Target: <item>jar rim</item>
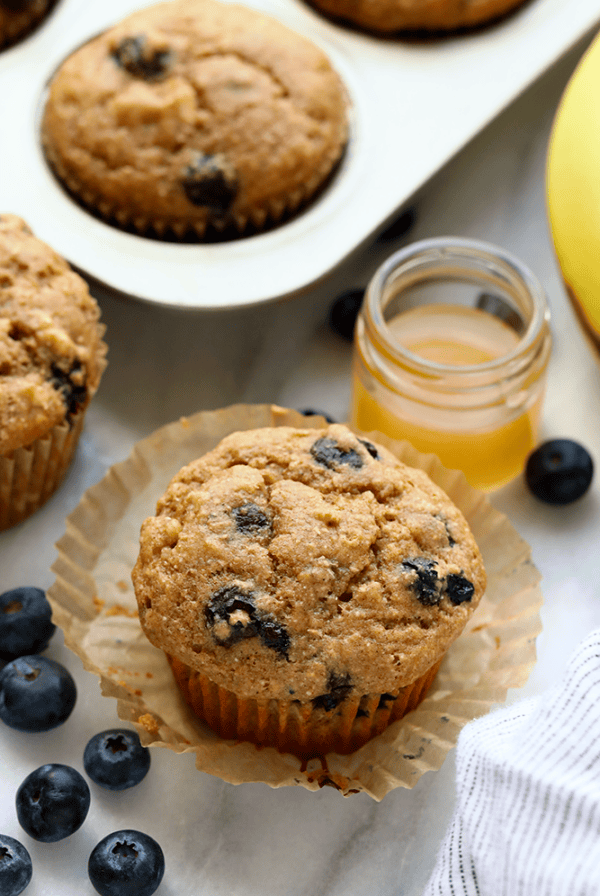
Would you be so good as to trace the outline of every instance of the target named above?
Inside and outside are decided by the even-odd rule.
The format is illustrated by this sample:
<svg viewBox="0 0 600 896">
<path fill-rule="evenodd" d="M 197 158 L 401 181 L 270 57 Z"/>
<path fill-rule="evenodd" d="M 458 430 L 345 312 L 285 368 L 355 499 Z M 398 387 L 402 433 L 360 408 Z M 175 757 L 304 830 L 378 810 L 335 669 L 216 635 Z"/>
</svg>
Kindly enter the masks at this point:
<svg viewBox="0 0 600 896">
<path fill-rule="evenodd" d="M 398 250 L 386 259 L 374 273 L 367 287 L 364 306 L 369 329 L 374 328 L 378 337 L 389 354 L 423 375 L 451 376 L 492 373 L 528 355 L 549 333 L 550 312 L 543 287 L 529 267 L 508 251 L 488 242 L 466 237 L 442 236 L 415 241 Z M 384 307 L 381 302 L 388 277 L 404 268 L 408 270 L 419 261 L 431 261 L 430 273 L 450 259 L 460 264 L 461 257 L 465 262 L 465 272 L 476 273 L 474 261 L 484 262 L 499 268 L 524 289 L 532 301 L 532 313 L 524 331 L 513 349 L 497 358 L 476 364 L 454 365 L 429 360 L 411 351 L 393 338 L 383 314 Z M 410 284 L 428 279 L 425 274 Z M 469 260 L 474 266 L 467 267 Z"/>
</svg>

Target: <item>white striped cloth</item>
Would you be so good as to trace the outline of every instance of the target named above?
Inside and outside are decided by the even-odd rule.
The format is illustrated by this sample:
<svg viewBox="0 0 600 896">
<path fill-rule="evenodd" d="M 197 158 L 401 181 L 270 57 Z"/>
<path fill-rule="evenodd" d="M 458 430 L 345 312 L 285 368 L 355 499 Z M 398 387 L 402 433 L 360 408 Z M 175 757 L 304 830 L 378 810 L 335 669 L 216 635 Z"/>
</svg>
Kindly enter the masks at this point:
<svg viewBox="0 0 600 896">
<path fill-rule="evenodd" d="M 561 685 L 536 698 L 515 703 L 467 725 L 459 737 L 457 749 L 456 808 L 423 896 L 600 896 L 600 628 L 585 639 L 572 657 Z"/>
</svg>

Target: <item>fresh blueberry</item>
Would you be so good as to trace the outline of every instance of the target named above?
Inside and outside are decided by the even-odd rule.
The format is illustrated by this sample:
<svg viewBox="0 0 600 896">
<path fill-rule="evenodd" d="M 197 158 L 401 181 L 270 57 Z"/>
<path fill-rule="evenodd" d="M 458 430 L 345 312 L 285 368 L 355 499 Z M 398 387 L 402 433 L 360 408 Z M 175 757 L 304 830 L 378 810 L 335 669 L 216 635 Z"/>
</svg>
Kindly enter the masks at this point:
<svg viewBox="0 0 600 896">
<path fill-rule="evenodd" d="M 364 296 L 364 289 L 351 289 L 341 294 L 333 303 L 330 308 L 328 318 L 330 326 L 337 334 L 352 342 L 356 320 L 362 304 Z"/>
<path fill-rule="evenodd" d="M 533 494 L 540 500 L 546 503 L 556 505 L 564 505 L 572 502 L 583 496 L 590 486 L 593 476 L 593 461 L 586 449 L 576 442 L 568 439 L 553 439 L 545 442 L 530 454 L 526 464 L 525 473 L 526 483 Z"/>
<path fill-rule="evenodd" d="M 23 828 L 33 839 L 43 842 L 56 842 L 69 836 L 79 829 L 87 816 L 90 804 L 90 790 L 83 776 L 72 767 L 60 764 L 46 764 L 31 772 L 20 786 L 16 796 L 16 808 L 18 821 Z"/>
<path fill-rule="evenodd" d="M 18 896 L 28 885 L 32 877 L 32 861 L 27 849 L 17 840 L 9 836 L 0 834 L 0 895 L 5 896 Z"/>
<path fill-rule="evenodd" d="M 125 790 L 139 783 L 146 775 L 150 766 L 150 751 L 142 745 L 136 732 L 128 729 L 110 729 L 97 734 L 90 739 L 84 750 L 83 762 L 86 773 L 96 784 L 113 791 Z"/>
<path fill-rule="evenodd" d="M 416 218 L 416 209 L 413 207 L 403 211 L 377 236 L 377 243 L 389 242 L 397 239 L 405 235 L 414 225 Z"/>
<path fill-rule="evenodd" d="M 66 668 L 54 661 L 43 656 L 34 655 L 18 658 L 7 664 L 0 672 L 0 719 L 6 724 L 18 730 L 32 732 L 47 731 L 65 722 L 73 710 L 76 700 L 76 688 L 74 680 Z"/>
<path fill-rule="evenodd" d="M 302 408 L 304 409 L 299 409 L 299 413 L 305 416 L 322 416 L 327 422 L 331 424 L 336 423 L 336 420 L 324 411 L 319 409 L 307 408 Z"/>
<path fill-rule="evenodd" d="M 151 836 L 135 830 L 122 830 L 111 833 L 100 841 L 93 850 L 88 860 L 88 872 L 91 883 L 101 896 L 151 896 L 157 889 L 163 877 L 165 866 L 164 854 L 158 843 Z"/>
<path fill-rule="evenodd" d="M 55 630 L 55 626 L 51 621 L 51 608 L 43 590 L 35 587 L 20 587 L 0 593 L 0 660 L 9 661 L 21 656 L 40 652 L 46 648 Z"/>
</svg>

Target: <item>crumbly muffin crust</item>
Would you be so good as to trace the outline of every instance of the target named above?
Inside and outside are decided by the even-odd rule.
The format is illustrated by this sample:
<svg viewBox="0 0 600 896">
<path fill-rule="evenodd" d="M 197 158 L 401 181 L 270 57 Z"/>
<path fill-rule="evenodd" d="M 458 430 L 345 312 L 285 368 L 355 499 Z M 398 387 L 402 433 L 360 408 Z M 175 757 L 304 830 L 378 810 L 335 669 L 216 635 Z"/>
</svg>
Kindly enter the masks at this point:
<svg viewBox="0 0 600 896">
<path fill-rule="evenodd" d="M 35 237 L 22 219 L 12 214 L 0 214 L 0 455 L 5 456 L 43 436 L 56 425 L 68 421 L 86 407 L 99 382 L 104 363 L 105 347 L 101 337 L 104 329 L 99 322 L 99 309 L 86 284 L 53 249 Z"/>
<path fill-rule="evenodd" d="M 41 21 L 54 4 L 55 0 L 0 0 L 0 48 L 8 47 L 27 35 L 37 23 Z"/>
<path fill-rule="evenodd" d="M 308 701 L 327 710 L 352 692 L 360 694 L 392 693 L 416 680 L 441 658 L 477 606 L 486 585 L 482 559 L 465 519 L 447 496 L 421 471 L 407 467 L 384 448 L 359 439 L 343 425 L 333 425 L 323 430 L 301 430 L 285 427 L 233 433 L 211 452 L 180 470 L 157 505 L 157 513 L 142 524 L 139 556 L 132 574 L 143 629 L 151 642 L 240 697 Z"/>
<path fill-rule="evenodd" d="M 202 237 L 207 228 L 244 230 L 249 223 L 259 228 L 298 208 L 323 184 L 341 155 L 347 139 L 347 102 L 345 89 L 325 54 L 310 41 L 256 10 L 215 0 L 177 0 L 138 11 L 78 50 L 64 62 L 51 83 L 41 130 L 47 158 L 63 183 L 101 217 L 141 232 L 174 233 L 182 237 L 192 230 Z"/>
<path fill-rule="evenodd" d="M 494 21 L 514 10 L 525 2 L 525 0 L 307 0 L 310 4 L 329 15 L 377 32 L 387 33 L 407 31 L 451 31 L 483 25 Z"/>
</svg>

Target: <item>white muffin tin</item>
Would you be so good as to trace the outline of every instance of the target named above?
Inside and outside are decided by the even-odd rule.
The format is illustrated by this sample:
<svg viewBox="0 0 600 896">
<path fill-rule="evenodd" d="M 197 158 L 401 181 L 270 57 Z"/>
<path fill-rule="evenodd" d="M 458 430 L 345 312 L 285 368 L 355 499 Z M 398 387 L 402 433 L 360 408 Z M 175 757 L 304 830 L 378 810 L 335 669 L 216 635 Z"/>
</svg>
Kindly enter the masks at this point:
<svg viewBox="0 0 600 896">
<path fill-rule="evenodd" d="M 49 18 L 24 42 L 0 53 L 0 108 L 2 112 L 2 138 L 0 142 L 0 211 L 14 212 L 25 218 L 36 233 L 104 289 L 152 303 L 194 309 L 234 308 L 292 296 L 315 285 L 361 246 L 396 213 L 431 176 L 523 90 L 600 21 L 599 0 L 529 0 L 517 13 L 490 27 L 472 33 L 419 42 L 386 39 L 365 35 L 326 20 L 301 0 L 248 0 L 247 5 L 256 7 L 312 39 L 325 50 L 347 86 L 351 104 L 351 139 L 340 169 L 323 195 L 295 219 L 266 233 L 223 243 L 181 244 L 163 243 L 121 232 L 90 215 L 68 197 L 48 169 L 40 149 L 39 122 L 46 86 L 56 68 L 78 45 L 135 10 L 151 4 L 137 0 L 104 0 L 99 5 L 85 0 L 60 0 Z"/>
</svg>

